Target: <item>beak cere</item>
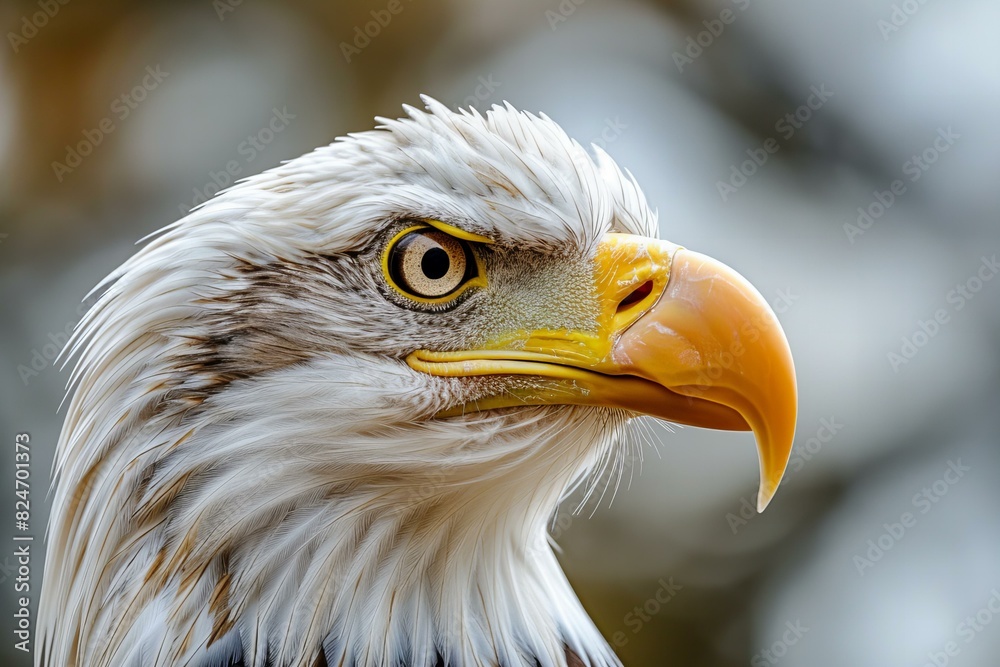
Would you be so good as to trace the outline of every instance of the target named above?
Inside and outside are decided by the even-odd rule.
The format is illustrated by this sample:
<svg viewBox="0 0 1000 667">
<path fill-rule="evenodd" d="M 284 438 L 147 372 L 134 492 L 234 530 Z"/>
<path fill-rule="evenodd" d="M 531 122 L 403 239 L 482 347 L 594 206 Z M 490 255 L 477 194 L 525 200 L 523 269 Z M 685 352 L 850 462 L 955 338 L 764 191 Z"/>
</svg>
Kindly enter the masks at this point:
<svg viewBox="0 0 1000 667">
<path fill-rule="evenodd" d="M 728 430 L 752 430 L 757 440 L 761 480 L 757 505 L 762 512 L 779 485 L 792 448 L 797 409 L 797 390 L 790 348 L 774 313 L 759 292 L 734 270 L 711 258 L 662 241 L 624 234 L 609 234 L 600 242 L 594 261 L 594 283 L 600 305 L 597 332 L 546 330 L 502 338 L 484 349 L 453 352 L 416 351 L 406 359 L 413 369 L 440 376 L 535 375 L 550 381 L 542 389 L 515 391 L 447 411 L 442 417 L 470 411 L 529 405 L 573 404 L 614 407 L 694 426 Z"/>
</svg>

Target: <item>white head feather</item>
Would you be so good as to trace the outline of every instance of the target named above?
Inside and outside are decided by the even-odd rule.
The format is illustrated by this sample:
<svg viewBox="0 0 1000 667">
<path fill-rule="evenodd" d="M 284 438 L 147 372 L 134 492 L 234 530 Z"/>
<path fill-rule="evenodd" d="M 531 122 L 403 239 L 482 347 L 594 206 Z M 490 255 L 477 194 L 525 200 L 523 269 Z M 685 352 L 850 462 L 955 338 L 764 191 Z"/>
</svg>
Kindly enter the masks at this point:
<svg viewBox="0 0 1000 667">
<path fill-rule="evenodd" d="M 655 237 L 656 221 L 636 183 L 599 150 L 595 160 L 552 121 L 506 108 L 457 113 L 426 97 L 428 112 L 407 108 L 408 117 L 340 140 L 232 187 L 164 231 L 106 279 L 102 298 L 84 319 L 69 348 L 78 361 L 71 379 L 73 393 L 57 453 L 55 493 L 40 614 L 39 665 L 95 667 L 115 665 L 212 665 L 241 654 L 246 665 L 314 665 L 321 650 L 331 665 L 521 665 L 566 666 L 566 647 L 592 667 L 619 664 L 575 597 L 552 552 L 546 524 L 566 490 L 607 454 L 624 427 L 624 415 L 597 408 L 541 407 L 430 420 L 437 411 L 483 392 L 476 384 L 419 374 L 401 361 L 413 348 L 462 346 L 509 320 L 537 324 L 586 324 L 586 314 L 574 305 L 497 295 L 496 322 L 469 317 L 439 329 L 432 313 L 401 309 L 377 289 L 376 239 L 408 217 L 440 219 L 536 257 L 534 279 L 584 289 L 573 263 L 589 256 L 599 238 L 611 229 Z M 546 256 L 566 258 L 547 267 Z"/>
</svg>

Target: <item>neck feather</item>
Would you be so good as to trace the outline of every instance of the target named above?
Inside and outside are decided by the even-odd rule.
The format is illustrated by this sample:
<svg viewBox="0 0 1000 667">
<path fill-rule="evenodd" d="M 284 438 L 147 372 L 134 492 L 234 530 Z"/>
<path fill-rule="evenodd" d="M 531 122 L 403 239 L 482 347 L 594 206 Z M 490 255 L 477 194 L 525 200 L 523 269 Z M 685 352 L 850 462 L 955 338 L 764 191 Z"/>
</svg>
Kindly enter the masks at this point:
<svg viewBox="0 0 1000 667">
<path fill-rule="evenodd" d="M 194 409 L 147 408 L 139 400 L 103 438 L 96 454 L 63 461 L 58 494 L 82 499 L 75 504 L 57 496 L 50 540 L 64 559 L 47 571 L 42 622 L 51 664 L 81 665 L 156 664 L 214 665 L 241 655 L 245 665 L 314 665 L 321 650 L 330 665 L 434 667 L 438 665 L 567 666 L 567 649 L 593 667 L 619 664 L 576 598 L 553 553 L 546 526 L 566 489 L 608 452 L 621 421 L 605 411 L 588 408 L 526 409 L 506 414 L 479 414 L 462 423 L 406 420 L 399 414 L 414 407 L 394 404 L 389 397 L 412 395 L 411 378 L 395 363 L 378 370 L 381 383 L 367 393 L 329 379 L 345 376 L 344 359 L 329 359 L 327 367 L 290 368 L 267 379 L 235 383 Z M 78 643 L 63 646 L 52 641 L 57 636 L 78 636 Z M 58 616 L 66 608 L 82 610 L 78 616 Z"/>
</svg>

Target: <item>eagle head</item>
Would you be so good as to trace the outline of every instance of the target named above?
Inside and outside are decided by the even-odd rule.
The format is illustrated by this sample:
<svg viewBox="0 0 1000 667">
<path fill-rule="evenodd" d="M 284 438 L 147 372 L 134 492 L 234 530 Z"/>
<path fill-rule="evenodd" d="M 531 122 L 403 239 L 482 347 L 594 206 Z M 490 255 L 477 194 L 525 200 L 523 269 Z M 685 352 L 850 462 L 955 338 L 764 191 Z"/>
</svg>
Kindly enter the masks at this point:
<svg viewBox="0 0 1000 667">
<path fill-rule="evenodd" d="M 701 427 L 755 431 L 760 455 L 760 509 L 766 505 L 782 476 L 792 441 L 796 410 L 795 377 L 785 336 L 764 299 L 740 275 L 716 261 L 657 238 L 657 222 L 636 182 L 599 149 L 593 157 L 549 119 L 505 107 L 457 113 L 426 97 L 427 109 L 347 137 L 238 184 L 168 227 L 110 275 L 68 347 L 77 360 L 55 466 L 57 475 L 41 604 L 39 665 L 73 667 L 192 665 L 395 667 L 619 665 L 584 611 L 554 557 L 546 527 L 561 498 L 589 475 L 617 464 L 639 414 Z"/>
</svg>

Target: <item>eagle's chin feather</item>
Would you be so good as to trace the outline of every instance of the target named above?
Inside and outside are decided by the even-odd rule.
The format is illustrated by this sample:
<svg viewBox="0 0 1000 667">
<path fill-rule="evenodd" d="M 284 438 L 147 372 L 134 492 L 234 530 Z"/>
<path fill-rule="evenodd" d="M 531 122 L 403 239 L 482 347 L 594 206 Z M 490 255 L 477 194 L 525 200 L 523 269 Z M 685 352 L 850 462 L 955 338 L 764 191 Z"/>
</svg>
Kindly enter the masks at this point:
<svg viewBox="0 0 1000 667">
<path fill-rule="evenodd" d="M 116 604 L 97 616 L 103 646 L 93 655 L 111 655 L 108 664 L 144 663 L 150 654 L 167 656 L 166 664 L 225 664 L 238 657 L 250 664 L 298 665 L 321 649 L 329 665 L 564 665 L 568 649 L 590 665 L 618 664 L 565 580 L 548 539 L 547 523 L 566 488 L 608 451 L 624 420 L 619 414 L 596 408 L 533 408 L 467 416 L 456 429 L 447 421 L 407 422 L 410 403 L 395 398 L 415 391 L 400 364 L 371 363 L 380 381 L 361 390 L 337 379 L 355 375 L 362 360 L 331 357 L 306 368 L 295 367 L 234 386 L 203 403 L 202 424 L 169 416 L 133 424 L 132 439 L 157 430 L 171 452 L 148 467 L 139 459 L 135 474 L 124 473 L 122 491 L 106 499 L 109 512 L 136 517 L 116 558 L 130 562 L 110 583 Z M 210 420 L 224 414 L 225 425 Z"/>
</svg>

